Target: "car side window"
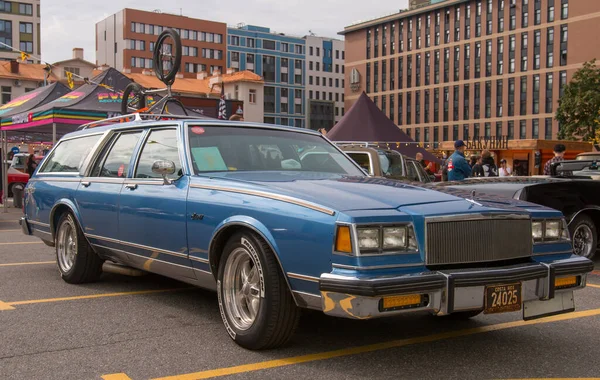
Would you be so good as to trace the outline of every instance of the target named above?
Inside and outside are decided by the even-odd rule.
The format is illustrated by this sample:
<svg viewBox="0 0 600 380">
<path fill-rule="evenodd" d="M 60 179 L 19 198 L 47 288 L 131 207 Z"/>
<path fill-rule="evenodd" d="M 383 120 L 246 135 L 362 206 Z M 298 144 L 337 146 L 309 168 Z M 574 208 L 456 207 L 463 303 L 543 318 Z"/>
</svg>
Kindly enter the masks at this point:
<svg viewBox="0 0 600 380">
<path fill-rule="evenodd" d="M 368 153 L 360 152 L 344 152 L 353 160 L 364 170 L 371 175 L 375 174 L 371 171 L 370 156 Z"/>
<path fill-rule="evenodd" d="M 92 177 L 103 177 L 122 178 L 127 176 L 132 154 L 142 134 L 141 130 L 136 132 L 122 133 L 115 137 L 104 153 L 101 158 L 96 164 L 91 174 Z"/>
<path fill-rule="evenodd" d="M 78 173 L 84 161 L 94 146 L 99 140 L 102 135 L 98 134 L 83 137 L 70 139 L 59 143 L 50 155 L 44 162 L 43 167 L 38 171 L 41 173 L 50 173 L 54 172 L 71 173 Z"/>
<path fill-rule="evenodd" d="M 407 176 L 409 181 L 411 181 L 420 182 L 420 178 L 414 162 L 413 163 L 412 161 L 407 163 Z"/>
<path fill-rule="evenodd" d="M 174 162 L 176 169 L 174 175 L 168 175 L 169 179 L 176 179 L 183 175 L 181 162 L 180 162 L 176 129 L 162 129 L 152 131 L 148 137 L 141 152 L 134 177 L 143 179 L 154 178 L 161 178 L 161 176 L 152 172 L 152 166 L 155 161 L 165 160 Z"/>
</svg>

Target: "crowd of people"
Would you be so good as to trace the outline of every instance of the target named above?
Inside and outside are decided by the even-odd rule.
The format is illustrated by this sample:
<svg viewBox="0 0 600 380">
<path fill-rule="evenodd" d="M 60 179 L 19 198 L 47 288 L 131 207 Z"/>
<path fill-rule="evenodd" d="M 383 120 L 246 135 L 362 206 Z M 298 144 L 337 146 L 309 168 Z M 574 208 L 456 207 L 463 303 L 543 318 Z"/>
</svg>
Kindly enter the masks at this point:
<svg viewBox="0 0 600 380">
<path fill-rule="evenodd" d="M 489 150 L 483 150 L 480 156 L 473 154 L 468 162 L 465 156 L 466 144 L 461 140 L 457 140 L 454 145 L 455 151 L 449 158 L 446 152 L 443 153 L 441 171 L 442 181 L 460 181 L 470 177 L 506 177 L 516 175 L 528 175 L 522 172 L 520 164 L 515 159 L 515 173 L 508 164 L 506 159 L 500 159 L 500 166 L 496 165 L 494 158 Z M 547 162 L 544 167 L 544 175 L 550 175 L 550 168 L 552 163 L 556 162 L 563 161 L 566 148 L 564 144 L 557 144 L 554 148 L 554 157 Z"/>
</svg>

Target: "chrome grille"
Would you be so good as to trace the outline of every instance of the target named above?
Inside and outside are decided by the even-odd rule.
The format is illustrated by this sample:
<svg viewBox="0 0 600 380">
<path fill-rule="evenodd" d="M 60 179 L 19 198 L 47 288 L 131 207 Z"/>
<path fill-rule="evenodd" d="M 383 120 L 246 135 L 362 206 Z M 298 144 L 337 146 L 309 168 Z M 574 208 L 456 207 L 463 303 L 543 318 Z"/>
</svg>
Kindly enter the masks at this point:
<svg viewBox="0 0 600 380">
<path fill-rule="evenodd" d="M 439 220 L 434 219 L 426 222 L 426 265 L 437 265 L 460 264 L 506 260 L 532 256 L 532 241 L 531 222 L 529 218 L 510 218 L 497 216 L 464 220 L 447 219 Z"/>
</svg>

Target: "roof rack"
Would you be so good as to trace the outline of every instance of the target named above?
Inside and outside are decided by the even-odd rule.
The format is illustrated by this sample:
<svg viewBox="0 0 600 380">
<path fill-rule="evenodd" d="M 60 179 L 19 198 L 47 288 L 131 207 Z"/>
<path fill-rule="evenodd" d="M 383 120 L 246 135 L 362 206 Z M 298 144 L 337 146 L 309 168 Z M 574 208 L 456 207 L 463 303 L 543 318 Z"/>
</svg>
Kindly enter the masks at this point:
<svg viewBox="0 0 600 380">
<path fill-rule="evenodd" d="M 348 145 L 358 147 L 379 147 L 379 144 L 374 143 L 370 142 L 366 142 L 346 141 L 335 141 L 333 142 L 337 145 Z"/>
<path fill-rule="evenodd" d="M 152 120 L 156 121 L 157 120 L 185 119 L 194 119 L 194 117 L 186 116 L 182 115 L 162 114 L 153 114 L 135 113 L 124 115 L 103 119 L 84 124 L 78 127 L 77 130 L 83 130 L 96 127 L 117 123 L 121 123 L 135 121 Z"/>
</svg>

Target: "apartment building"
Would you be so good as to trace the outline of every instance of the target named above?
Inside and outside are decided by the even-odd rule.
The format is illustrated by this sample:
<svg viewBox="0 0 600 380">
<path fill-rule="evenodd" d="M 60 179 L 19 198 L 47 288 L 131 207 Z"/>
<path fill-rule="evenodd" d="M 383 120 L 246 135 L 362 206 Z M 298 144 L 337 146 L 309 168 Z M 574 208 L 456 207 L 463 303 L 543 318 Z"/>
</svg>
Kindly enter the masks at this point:
<svg viewBox="0 0 600 380">
<path fill-rule="evenodd" d="M 478 137 L 518 139 L 556 139 L 559 127 L 555 115 L 564 87 L 584 62 L 600 56 L 600 38 L 595 38 L 600 20 L 600 1 L 578 0 L 447 0 L 374 20 L 346 27 L 344 31 L 346 47 L 346 74 L 345 105 L 347 110 L 363 91 L 399 126 L 415 140 L 437 147 L 439 142 L 460 139 L 467 140 Z"/>
<path fill-rule="evenodd" d="M 344 114 L 344 91 L 345 81 L 344 77 L 345 69 L 344 62 L 345 58 L 344 41 L 335 39 L 313 36 L 305 36 L 306 46 L 306 73 L 308 77 L 305 94 L 307 107 L 306 127 L 316 130 L 323 128 L 328 131 L 339 121 Z"/>
<path fill-rule="evenodd" d="M 10 49 L 7 45 L 30 54 L 36 57 L 41 57 L 40 20 L 40 0 L 23 0 L 19 1 L 0 1 L 0 43 L 5 44 L 0 46 L 0 60 L 12 60 L 21 59 L 21 54 Z M 28 60 L 31 63 L 39 63 L 38 59 L 32 58 Z"/>
<path fill-rule="evenodd" d="M 178 32 L 181 38 L 183 55 L 180 74 L 188 78 L 196 77 L 198 73 L 203 72 L 211 74 L 216 71 L 224 73 L 226 62 L 225 58 L 227 26 L 223 23 L 192 18 L 180 15 L 156 12 L 150 12 L 132 9 L 123 9 L 96 24 L 96 65 L 108 65 L 122 71 L 136 73 L 140 73 L 145 69 L 152 69 L 154 45 L 157 38 L 165 28 L 173 28 Z"/>
<path fill-rule="evenodd" d="M 305 127 L 306 102 L 305 97 L 305 40 L 300 37 L 289 36 L 282 33 L 276 33 L 265 27 L 240 24 L 227 30 L 227 67 L 240 71 L 249 70 L 263 77 L 264 83 L 264 123 Z"/>
</svg>

